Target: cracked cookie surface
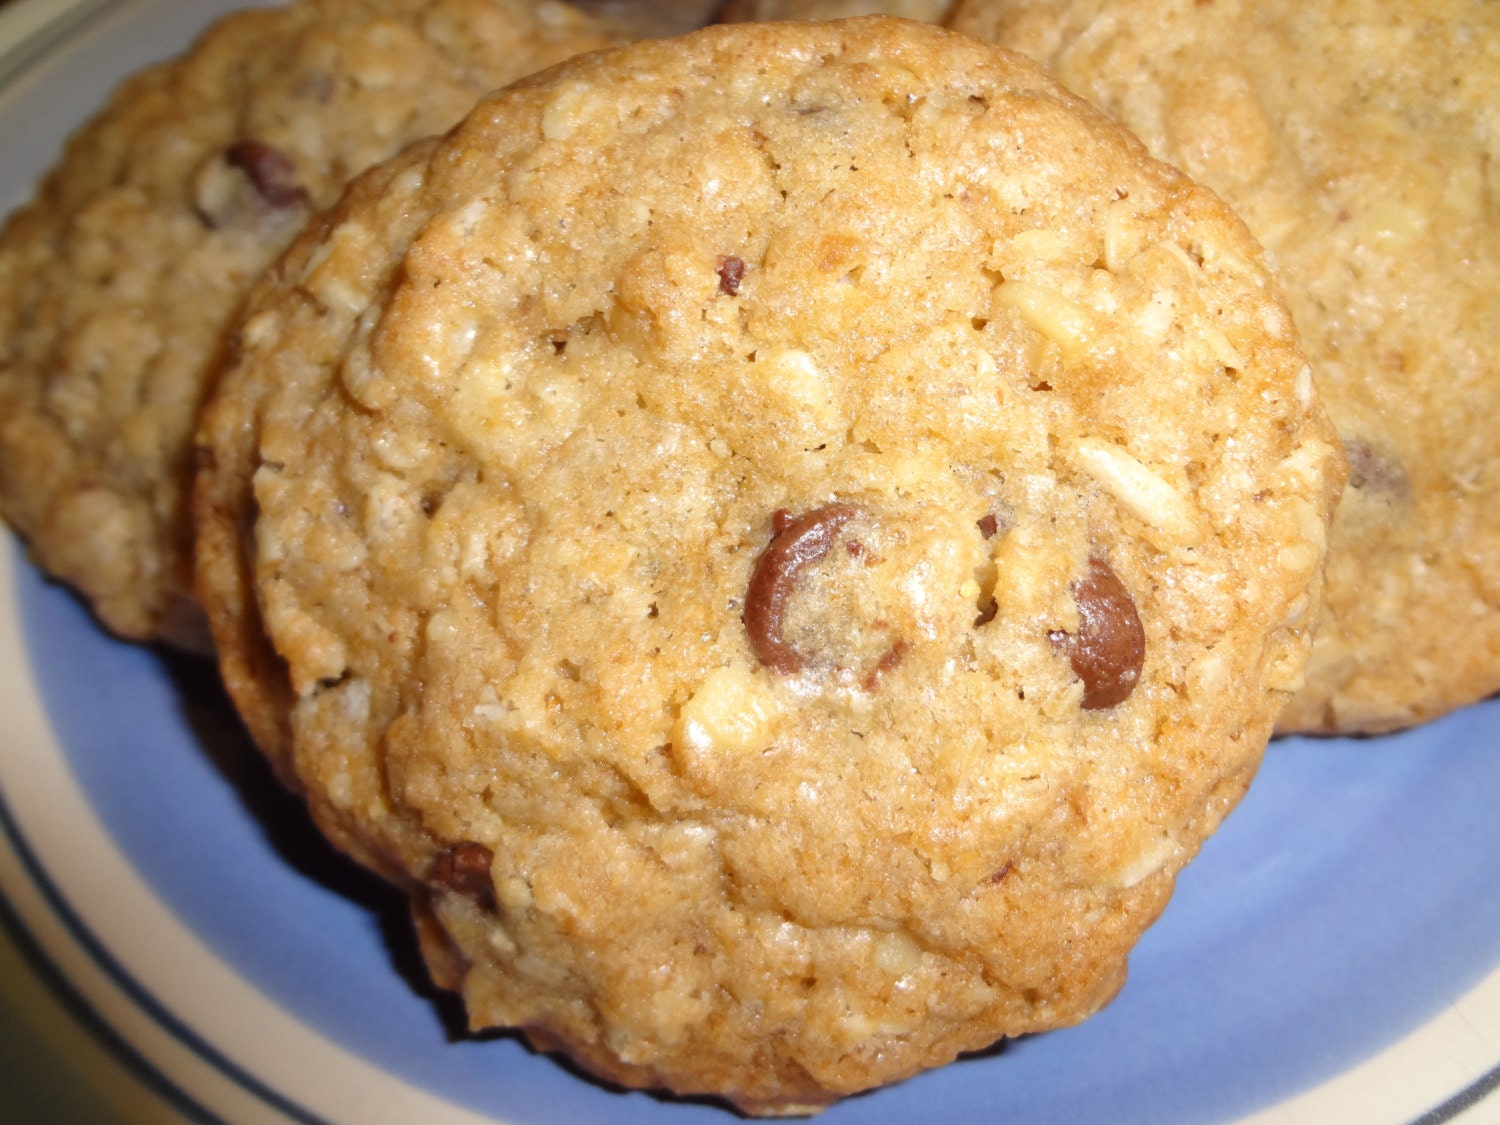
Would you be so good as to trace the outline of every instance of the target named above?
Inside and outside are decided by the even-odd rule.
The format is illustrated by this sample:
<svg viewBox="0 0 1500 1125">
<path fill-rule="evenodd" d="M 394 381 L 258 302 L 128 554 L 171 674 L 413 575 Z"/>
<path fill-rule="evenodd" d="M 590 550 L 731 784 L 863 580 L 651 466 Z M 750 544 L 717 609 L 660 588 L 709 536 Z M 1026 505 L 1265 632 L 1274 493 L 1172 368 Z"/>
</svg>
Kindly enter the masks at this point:
<svg viewBox="0 0 1500 1125">
<path fill-rule="evenodd" d="M 334 203 L 348 179 L 409 142 L 453 125 L 484 92 L 576 53 L 625 39 L 560 3 L 522 0 L 300 0 L 284 7 L 241 12 L 218 23 L 183 57 L 127 79 L 97 116 L 79 131 L 30 204 L 11 217 L 0 239 L 0 509 L 44 569 L 78 588 L 108 627 L 122 636 L 203 648 L 205 631 L 191 589 L 187 503 L 195 420 L 223 352 L 226 327 L 253 281 L 316 208 Z"/>
<path fill-rule="evenodd" d="M 1019 57 L 931 27 L 879 17 L 838 23 L 738 24 L 586 57 L 496 94 L 455 131 L 373 171 L 296 243 L 253 295 L 225 381 L 207 412 L 198 492 L 200 584 L 231 690 L 260 742 L 339 845 L 408 888 L 434 979 L 461 991 L 475 1026 L 514 1025 L 613 1081 L 725 1097 L 753 1114 L 805 1111 L 1013 1035 L 1076 1023 L 1115 994 L 1131 944 L 1164 906 L 1178 871 L 1241 795 L 1306 654 L 1327 516 L 1343 470 L 1285 309 L 1248 233 L 1227 208 Z"/>
<path fill-rule="evenodd" d="M 1500 691 L 1500 448 L 1491 421 L 1500 407 L 1500 60 L 1500 7 L 1482 0 L 1358 0 L 1189 3 L 1185 0 L 964 0 L 954 26 L 1040 58 L 1066 83 L 1136 131 L 1152 151 L 1215 189 L 1245 217 L 1285 287 L 1324 401 L 1347 449 L 1351 477 L 1331 533 L 1325 608 L 1308 676 L 1280 723 L 1286 731 L 1380 732 L 1427 720 Z"/>
</svg>

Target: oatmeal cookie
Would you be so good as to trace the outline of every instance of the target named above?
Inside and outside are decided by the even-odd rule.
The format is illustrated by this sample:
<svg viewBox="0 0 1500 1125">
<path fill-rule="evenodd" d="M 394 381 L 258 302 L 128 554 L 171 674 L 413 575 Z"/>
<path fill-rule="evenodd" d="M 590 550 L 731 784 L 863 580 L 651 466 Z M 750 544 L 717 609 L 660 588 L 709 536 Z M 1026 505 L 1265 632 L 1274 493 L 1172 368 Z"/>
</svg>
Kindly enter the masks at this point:
<svg viewBox="0 0 1500 1125">
<path fill-rule="evenodd" d="M 0 511 L 27 542 L 42 567 L 80 589 L 105 624 L 121 636 L 201 647 L 205 630 L 191 594 L 187 505 L 195 417 L 221 356 L 226 326 L 255 278 L 315 209 L 333 203 L 349 178 L 413 140 L 456 123 L 484 92 L 574 54 L 621 38 L 555 0 L 302 0 L 289 6 L 238 13 L 217 24 L 182 58 L 128 79 L 102 111 L 71 140 L 58 166 L 0 234 Z"/>
<path fill-rule="evenodd" d="M 1351 478 L 1332 530 L 1325 607 L 1308 676 L 1279 725 L 1286 731 L 1379 732 L 1420 723 L 1500 690 L 1500 442 L 1490 421 L 1500 409 L 1500 8 L 1480 0 L 1356 0 L 1193 3 L 1189 0 L 965 0 L 955 25 L 1040 58 L 1067 84 L 1133 128 L 1154 152 L 1215 189 L 1237 208 L 1263 244 L 1287 292 L 1323 397 L 1347 451 Z"/>
<path fill-rule="evenodd" d="M 802 1112 L 1010 1036 L 1075 1023 L 1115 994 L 1130 946 L 1165 905 L 1177 873 L 1242 793 L 1305 659 L 1326 525 L 1342 466 L 1283 303 L 1250 235 L 1228 208 L 1017 55 L 916 22 L 872 19 L 729 25 L 578 59 L 488 99 L 457 130 L 373 171 L 299 239 L 250 300 L 234 362 L 206 414 L 198 492 L 200 586 L 230 688 L 261 743 L 333 841 L 410 889 L 434 978 L 461 991 L 474 1026 L 511 1025 L 617 1082 L 723 1096 L 751 1113 Z"/>
</svg>

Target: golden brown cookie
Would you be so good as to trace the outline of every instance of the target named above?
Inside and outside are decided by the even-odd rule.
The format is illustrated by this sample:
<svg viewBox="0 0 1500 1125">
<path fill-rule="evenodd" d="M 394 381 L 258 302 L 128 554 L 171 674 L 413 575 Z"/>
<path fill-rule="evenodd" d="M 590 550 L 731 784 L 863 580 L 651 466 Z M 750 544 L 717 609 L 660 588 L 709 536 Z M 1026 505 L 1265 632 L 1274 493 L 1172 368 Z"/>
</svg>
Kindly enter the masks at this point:
<svg viewBox="0 0 1500 1125">
<path fill-rule="evenodd" d="M 1166 903 L 1177 872 L 1242 794 L 1306 654 L 1328 514 L 1342 468 L 1286 310 L 1249 234 L 1229 209 L 1018 56 L 908 20 L 729 25 L 575 60 L 487 100 L 455 131 L 373 171 L 299 239 L 250 300 L 235 360 L 204 419 L 199 580 L 231 690 L 262 744 L 337 843 L 410 889 L 434 978 L 461 991 L 474 1026 L 512 1025 L 616 1082 L 721 1096 L 752 1113 L 802 1112 L 1010 1036 L 1075 1023 L 1108 1001 L 1122 981 L 1128 949 Z"/>
<path fill-rule="evenodd" d="M 191 595 L 187 498 L 195 417 L 221 355 L 227 324 L 254 279 L 316 208 L 334 202 L 348 178 L 412 140 L 452 125 L 488 90 L 581 51 L 623 39 L 555 0 L 301 0 L 288 6 L 240 13 L 218 23 L 183 57 L 130 78 L 76 136 L 29 206 L 13 215 L 0 238 L 0 509 L 44 569 L 79 588 L 106 625 L 122 636 L 202 647 L 204 629 Z"/>
<path fill-rule="evenodd" d="M 955 25 L 1042 59 L 1069 85 L 1134 129 L 1153 151 L 1219 191 L 1259 235 L 1288 294 L 1322 394 L 1348 452 L 1350 481 L 1332 531 L 1326 604 L 1306 684 L 1280 722 L 1286 731 L 1378 732 L 1427 720 L 1500 690 L 1500 440 L 1489 421 L 1500 408 L 1500 210 L 1500 6 L 1483 0 L 1362 0 L 1193 3 L 1189 0 L 964 0 Z"/>
</svg>

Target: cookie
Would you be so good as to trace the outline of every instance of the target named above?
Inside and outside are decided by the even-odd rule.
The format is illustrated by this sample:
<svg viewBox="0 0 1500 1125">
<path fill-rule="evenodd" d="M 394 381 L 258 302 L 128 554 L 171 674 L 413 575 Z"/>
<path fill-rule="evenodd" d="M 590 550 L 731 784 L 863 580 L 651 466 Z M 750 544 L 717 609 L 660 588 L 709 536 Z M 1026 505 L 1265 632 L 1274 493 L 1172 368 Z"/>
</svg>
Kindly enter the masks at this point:
<svg viewBox="0 0 1500 1125">
<path fill-rule="evenodd" d="M 952 0 L 799 0 L 734 0 L 725 7 L 721 18 L 726 22 L 763 21 L 794 19 L 831 19 L 880 14 L 933 23 L 942 23 L 952 6 Z"/>
<path fill-rule="evenodd" d="M 453 125 L 488 90 L 578 52 L 624 38 L 551 0 L 302 0 L 289 6 L 238 13 L 215 26 L 183 57 L 126 81 L 102 111 L 77 134 L 30 204 L 11 217 L 0 239 L 0 510 L 45 569 L 79 588 L 105 624 L 121 636 L 201 647 L 205 630 L 191 594 L 187 503 L 195 416 L 221 356 L 226 327 L 253 280 L 316 208 L 334 203 L 348 178 L 417 138 Z"/>
<path fill-rule="evenodd" d="M 750 1113 L 803 1112 L 1011 1036 L 1078 1022 L 1115 994 L 1131 944 L 1166 904 L 1176 874 L 1242 793 L 1305 658 L 1327 519 L 1342 467 L 1286 309 L 1250 235 L 1228 208 L 1020 57 L 921 23 L 872 19 L 730 25 L 578 59 L 488 99 L 457 130 L 373 171 L 299 239 L 250 300 L 233 362 L 205 416 L 197 500 L 199 583 L 231 690 L 261 744 L 337 844 L 409 889 L 435 980 L 461 991 L 474 1027 L 511 1026 L 615 1082 L 724 1097 Z"/>
<path fill-rule="evenodd" d="M 1046 4 L 1015 0 L 967 0 L 955 17 L 957 26 L 1040 57 L 1074 90 L 1089 97 L 1137 132 L 1153 152 L 1221 192 L 1258 235 L 1287 291 L 1323 396 L 1348 452 L 1350 481 L 1332 531 L 1325 609 L 1308 676 L 1280 724 L 1285 731 L 1384 732 L 1427 720 L 1500 690 L 1500 445 L 1488 420 L 1500 409 L 1500 199 L 1495 179 L 1500 157 L 1500 8 L 1480 0 L 1447 0 L 1415 6 L 1391 0 L 1193 4 L 1184 0 L 1078 0 Z"/>
</svg>

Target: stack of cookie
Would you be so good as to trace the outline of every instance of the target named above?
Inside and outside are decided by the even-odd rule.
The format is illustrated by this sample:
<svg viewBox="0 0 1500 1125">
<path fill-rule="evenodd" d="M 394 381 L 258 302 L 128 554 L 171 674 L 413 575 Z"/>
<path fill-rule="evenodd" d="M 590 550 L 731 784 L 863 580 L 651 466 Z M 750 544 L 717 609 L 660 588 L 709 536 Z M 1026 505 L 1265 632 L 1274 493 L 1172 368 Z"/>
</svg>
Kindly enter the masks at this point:
<svg viewBox="0 0 1500 1125">
<path fill-rule="evenodd" d="M 803 1113 L 997 1041 L 1085 1019 L 1115 994 L 1132 944 L 1165 906 L 1177 874 L 1246 790 L 1276 723 L 1373 729 L 1437 712 L 1496 684 L 1372 709 L 1352 686 L 1375 645 L 1321 579 L 1345 459 L 1319 399 L 1330 348 L 1286 241 L 1266 252 L 1231 207 L 1022 56 L 956 32 L 895 18 L 727 24 L 655 41 L 548 1 L 303 0 L 222 24 L 187 57 L 129 83 L 0 239 L 0 500 L 43 566 L 79 587 L 121 635 L 191 642 L 205 618 L 230 692 L 260 746 L 333 842 L 407 891 L 433 979 L 462 993 L 474 1027 L 510 1026 L 617 1082 L 719 1096 L 754 1114 Z M 1421 510 L 1413 453 L 1338 415 L 1358 491 L 1382 513 Z M 1409 549 L 1360 514 L 1334 523 L 1332 574 L 1341 550 Z M 1167 155 L 1208 177 L 1215 104 L 1199 97 L 1200 142 Z M 301 63 L 263 72 L 251 47 L 275 36 Z M 1436 227 L 1467 198 L 1451 193 L 1403 212 Z M 989 34 L 1006 21 L 974 0 L 954 16 Z M 1465 488 L 1482 493 L 1488 465 L 1466 462 Z M 1377 609 L 1400 617 L 1400 586 Z M 1037 31 L 1058 59 L 1063 32 Z"/>
</svg>

